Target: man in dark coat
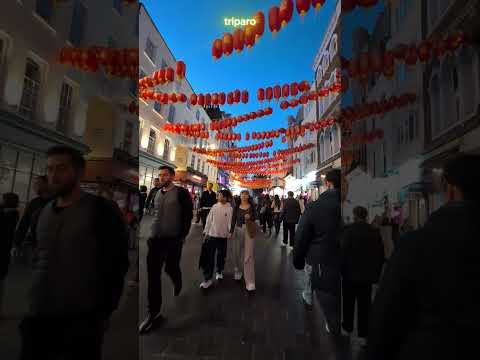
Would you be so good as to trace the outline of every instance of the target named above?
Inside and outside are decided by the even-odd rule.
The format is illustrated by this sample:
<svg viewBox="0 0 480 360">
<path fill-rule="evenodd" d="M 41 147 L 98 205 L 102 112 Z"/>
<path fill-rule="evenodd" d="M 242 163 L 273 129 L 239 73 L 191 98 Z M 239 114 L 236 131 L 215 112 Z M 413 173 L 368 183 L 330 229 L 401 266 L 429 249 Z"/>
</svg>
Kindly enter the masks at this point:
<svg viewBox="0 0 480 360">
<path fill-rule="evenodd" d="M 340 170 L 335 169 L 330 171 L 326 176 L 326 184 L 328 188 L 317 200 L 308 204 L 301 218 L 297 231 L 293 256 L 294 267 L 298 270 L 303 270 L 306 262 L 312 266 L 312 287 L 316 292 L 326 318 L 326 329 L 335 335 L 340 333 L 341 312 L 340 308 L 341 294 L 340 261 L 340 249 L 339 240 L 341 225 L 341 198 L 340 194 L 341 174 Z"/>
<path fill-rule="evenodd" d="M 210 211 L 210 210 L 217 201 L 217 194 L 212 190 L 213 188 L 213 184 L 208 182 L 207 186 L 207 190 L 202 193 L 200 201 L 202 227 L 205 228 L 206 222 L 207 217 Z"/>
<path fill-rule="evenodd" d="M 159 178 L 155 178 L 154 181 L 154 186 L 150 191 L 145 202 L 145 210 L 147 210 L 147 214 L 150 209 L 154 207 L 155 198 L 157 193 L 161 188 L 160 184 L 160 180 Z"/>
<path fill-rule="evenodd" d="M 354 208 L 353 212 L 354 218 L 354 223 L 346 226 L 343 232 L 341 241 L 342 253 L 342 284 L 343 306 L 343 318 L 342 327 L 345 332 L 349 334 L 353 332 L 354 328 L 354 321 L 355 303 L 357 303 L 358 335 L 362 344 L 366 344 L 366 338 L 368 334 L 368 326 L 372 296 L 372 284 L 378 283 L 384 261 L 384 249 L 382 239 L 379 230 L 367 223 L 368 212 L 366 208 L 359 206 Z"/>
<path fill-rule="evenodd" d="M 283 225 L 283 242 L 284 246 L 291 245 L 289 246 L 294 247 L 296 226 L 297 225 L 301 214 L 301 209 L 299 201 L 294 198 L 293 192 L 289 191 L 288 193 L 288 197 L 285 201 L 282 215 Z M 290 236 L 290 242 L 289 239 L 289 234 Z"/>
<path fill-rule="evenodd" d="M 443 174 L 448 203 L 431 215 L 424 228 L 404 235 L 400 240 L 397 248 L 388 262 L 372 308 L 372 315 L 367 346 L 367 356 L 368 360 L 467 359 L 477 352 L 480 329 L 480 241 L 480 190 L 480 155 L 460 155 L 445 166 Z"/>
</svg>

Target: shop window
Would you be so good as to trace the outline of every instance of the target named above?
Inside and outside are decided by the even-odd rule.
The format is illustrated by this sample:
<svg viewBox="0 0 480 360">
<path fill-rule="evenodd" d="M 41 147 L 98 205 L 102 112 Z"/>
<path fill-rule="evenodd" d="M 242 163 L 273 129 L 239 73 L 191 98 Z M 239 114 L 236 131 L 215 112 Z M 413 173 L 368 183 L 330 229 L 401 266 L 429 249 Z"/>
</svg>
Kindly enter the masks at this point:
<svg viewBox="0 0 480 360">
<path fill-rule="evenodd" d="M 148 143 L 147 152 L 151 154 L 154 154 L 156 142 L 156 134 L 155 130 L 151 129 L 149 135 L 149 139 Z"/>
<path fill-rule="evenodd" d="M 37 105 L 40 89 L 41 74 L 41 70 L 40 65 L 30 58 L 27 58 L 27 60 L 24 78 L 23 90 L 20 104 L 19 109 L 20 114 L 24 116 L 29 119 L 33 118 L 36 112 Z"/>
<path fill-rule="evenodd" d="M 170 156 L 170 141 L 167 139 L 165 139 L 163 151 L 163 159 L 168 161 Z"/>
</svg>

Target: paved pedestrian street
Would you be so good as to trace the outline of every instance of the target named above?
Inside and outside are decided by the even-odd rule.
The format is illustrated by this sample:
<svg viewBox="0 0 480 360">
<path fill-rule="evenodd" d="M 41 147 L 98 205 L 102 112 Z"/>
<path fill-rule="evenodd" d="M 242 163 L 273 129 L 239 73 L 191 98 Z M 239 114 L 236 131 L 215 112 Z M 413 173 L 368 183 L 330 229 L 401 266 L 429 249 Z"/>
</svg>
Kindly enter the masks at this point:
<svg viewBox="0 0 480 360">
<path fill-rule="evenodd" d="M 233 271 L 227 256 L 226 277 L 204 293 L 199 287 L 202 277 L 197 265 L 201 247 L 201 225 L 193 224 L 184 248 L 181 262 L 184 284 L 182 294 L 177 298 L 173 298 L 173 285 L 164 273 L 163 289 L 164 299 L 162 314 L 167 317 L 167 321 L 151 333 L 140 337 L 141 360 L 166 359 L 244 360 L 255 359 L 260 360 L 359 359 L 360 348 L 354 345 L 350 346 L 347 339 L 336 344 L 326 331 L 322 312 L 316 302 L 312 311 L 305 309 L 301 297 L 303 273 L 295 270 L 291 262 L 291 250 L 280 246 L 283 235 L 269 237 L 260 232 L 256 237 L 255 264 L 257 292 L 250 296 L 246 293 L 243 282 L 237 284 L 233 279 Z M 147 310 L 146 287 L 146 239 L 150 229 L 151 218 L 146 218 L 142 226 L 141 247 L 140 316 L 143 320 Z"/>
<path fill-rule="evenodd" d="M 14 360 L 18 359 L 21 343 L 18 328 L 20 322 L 28 308 L 28 292 L 30 284 L 31 271 L 29 267 L 18 262 L 13 262 L 10 268 L 9 274 L 6 281 L 6 297 L 4 307 L 4 318 L 0 320 L 0 359 L 5 360 Z M 130 360 L 138 358 L 138 335 L 137 331 L 138 315 L 138 287 L 132 286 L 126 283 L 124 291 L 119 308 L 112 316 L 110 327 L 105 336 L 104 349 L 103 359 L 107 360 Z M 130 268 L 126 279 L 133 279 L 135 274 L 136 266 L 136 251 L 130 251 Z"/>
</svg>

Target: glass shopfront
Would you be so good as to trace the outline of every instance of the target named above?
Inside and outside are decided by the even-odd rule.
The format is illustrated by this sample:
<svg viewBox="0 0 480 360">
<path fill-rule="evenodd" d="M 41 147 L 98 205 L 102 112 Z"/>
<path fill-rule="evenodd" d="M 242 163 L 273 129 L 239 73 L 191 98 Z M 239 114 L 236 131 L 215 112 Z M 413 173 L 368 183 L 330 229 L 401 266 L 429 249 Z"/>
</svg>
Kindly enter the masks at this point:
<svg viewBox="0 0 480 360">
<path fill-rule="evenodd" d="M 0 194 L 12 192 L 16 193 L 19 197 L 22 206 L 37 195 L 33 193 L 32 186 L 34 176 L 45 175 L 46 167 L 46 156 L 35 153 L 31 151 L 25 150 L 5 144 L 0 143 Z"/>
</svg>

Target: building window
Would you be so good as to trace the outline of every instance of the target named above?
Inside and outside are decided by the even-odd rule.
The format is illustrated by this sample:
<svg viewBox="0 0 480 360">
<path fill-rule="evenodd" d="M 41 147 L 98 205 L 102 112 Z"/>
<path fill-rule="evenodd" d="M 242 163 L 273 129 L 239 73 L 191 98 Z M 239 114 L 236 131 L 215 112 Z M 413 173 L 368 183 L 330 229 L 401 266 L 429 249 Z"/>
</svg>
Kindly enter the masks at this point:
<svg viewBox="0 0 480 360">
<path fill-rule="evenodd" d="M 72 96 L 73 90 L 72 86 L 65 82 L 64 82 L 61 89 L 59 109 L 57 124 L 57 130 L 63 132 L 68 132 L 68 126 L 70 122 L 72 103 Z"/>
<path fill-rule="evenodd" d="M 128 121 L 127 120 L 126 125 L 124 135 L 123 149 L 128 152 L 130 151 L 130 148 L 132 144 L 133 134 L 133 126 L 132 122 Z"/>
<path fill-rule="evenodd" d="M 37 0 L 36 3 L 36 13 L 46 21 L 47 23 L 51 24 L 52 18 L 53 18 L 54 6 L 54 0 Z"/>
<path fill-rule="evenodd" d="M 412 141 L 416 138 L 417 134 L 417 129 L 415 115 L 413 112 L 409 114 L 408 124 L 409 134 L 410 141 Z"/>
<path fill-rule="evenodd" d="M 23 91 L 19 109 L 20 114 L 30 119 L 32 119 L 35 114 L 39 95 L 41 72 L 40 67 L 36 62 L 29 58 L 27 58 L 26 68 L 25 72 L 24 81 Z"/>
<path fill-rule="evenodd" d="M 161 113 L 161 103 L 157 101 L 155 101 L 154 104 L 154 110 L 159 113 Z"/>
<path fill-rule="evenodd" d="M 204 174 L 205 172 L 205 162 L 202 162 L 201 167 L 201 173 Z"/>
<path fill-rule="evenodd" d="M 200 117 L 200 112 L 198 109 L 196 112 L 196 120 L 199 121 Z"/>
<path fill-rule="evenodd" d="M 156 141 L 156 134 L 155 130 L 151 129 L 149 135 L 149 139 L 148 143 L 147 152 L 151 154 L 154 154 L 155 147 Z"/>
<path fill-rule="evenodd" d="M 153 43 L 150 39 L 151 38 L 147 38 L 145 48 L 145 52 L 152 62 L 155 63 L 156 49 L 155 45 Z"/>
<path fill-rule="evenodd" d="M 163 159 L 165 160 L 169 160 L 170 152 L 170 141 L 167 139 L 165 139 L 163 151 Z"/>
<path fill-rule="evenodd" d="M 170 123 L 174 123 L 176 110 L 174 106 L 172 104 L 169 109 L 168 120 Z"/>
<path fill-rule="evenodd" d="M 113 0 L 113 7 L 121 16 L 123 13 L 123 0 Z"/>
<path fill-rule="evenodd" d="M 139 79 L 141 79 L 145 77 L 146 75 L 146 73 L 142 70 L 140 68 L 139 73 Z"/>
<path fill-rule="evenodd" d="M 137 97 L 138 93 L 138 81 L 136 80 L 131 79 L 130 81 L 129 79 L 129 91 L 132 96 Z"/>
<path fill-rule="evenodd" d="M 192 169 L 195 167 L 195 162 L 196 158 L 195 155 L 192 155 L 191 157 L 191 161 L 190 165 Z"/>
<path fill-rule="evenodd" d="M 82 42 L 85 30 L 87 13 L 87 9 L 80 0 L 76 0 L 74 6 L 69 38 L 71 43 L 76 46 L 79 46 Z"/>
</svg>

